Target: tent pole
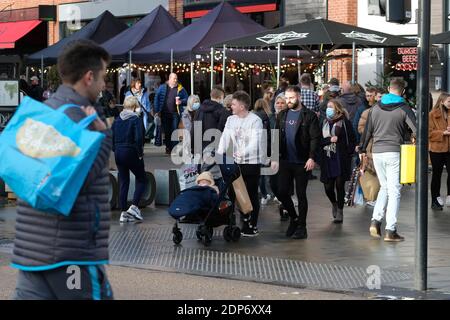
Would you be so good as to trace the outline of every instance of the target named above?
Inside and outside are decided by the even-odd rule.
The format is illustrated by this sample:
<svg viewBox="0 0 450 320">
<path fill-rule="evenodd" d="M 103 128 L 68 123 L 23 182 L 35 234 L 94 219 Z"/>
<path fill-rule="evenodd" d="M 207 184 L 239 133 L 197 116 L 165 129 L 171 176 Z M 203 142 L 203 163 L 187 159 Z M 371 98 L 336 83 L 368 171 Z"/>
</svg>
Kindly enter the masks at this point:
<svg viewBox="0 0 450 320">
<path fill-rule="evenodd" d="M 225 89 L 225 82 L 226 66 L 226 45 L 223 45 L 223 56 L 222 77 L 222 88 Z"/>
<path fill-rule="evenodd" d="M 298 80 L 300 83 L 301 71 L 301 67 L 300 52 L 301 51 L 297 50 L 297 57 L 298 73 Z"/>
<path fill-rule="evenodd" d="M 41 56 L 41 86 L 43 89 L 44 85 L 44 59 L 42 54 Z"/>
<path fill-rule="evenodd" d="M 171 63 L 170 71 L 171 70 L 170 72 L 173 73 L 173 49 L 171 49 L 171 59 L 170 57 L 171 61 L 170 63 Z"/>
<path fill-rule="evenodd" d="M 356 83 L 355 82 L 355 42 L 353 42 L 352 45 L 352 84 Z"/>
<path fill-rule="evenodd" d="M 28 83 L 29 75 L 29 66 L 27 66 L 26 69 L 26 74 L 25 75 L 26 79 L 25 79 Z"/>
<path fill-rule="evenodd" d="M 213 74 L 214 70 L 214 49 L 212 46 L 211 51 L 211 67 L 210 65 L 211 79 L 210 87 L 211 91 L 213 89 L 214 81 L 214 72 Z"/>
<path fill-rule="evenodd" d="M 131 87 L 131 73 L 132 57 L 132 52 L 130 49 L 129 54 L 129 61 L 128 76 L 128 83 Z"/>
<path fill-rule="evenodd" d="M 277 51 L 277 89 L 279 88 L 280 74 L 281 70 L 280 65 L 281 64 L 280 59 L 281 44 L 279 43 L 278 42 Z"/>
<path fill-rule="evenodd" d="M 191 62 L 190 65 L 190 73 L 191 89 L 191 95 L 195 94 L 194 93 L 194 62 Z"/>
</svg>

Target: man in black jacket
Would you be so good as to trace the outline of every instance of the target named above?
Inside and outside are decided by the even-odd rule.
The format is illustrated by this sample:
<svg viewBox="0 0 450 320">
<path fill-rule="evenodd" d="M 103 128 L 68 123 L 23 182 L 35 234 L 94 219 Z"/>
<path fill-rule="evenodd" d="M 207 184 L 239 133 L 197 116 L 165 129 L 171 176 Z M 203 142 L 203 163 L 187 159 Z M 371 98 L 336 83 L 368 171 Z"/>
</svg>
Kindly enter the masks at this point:
<svg viewBox="0 0 450 320">
<path fill-rule="evenodd" d="M 33 76 L 32 78 L 31 76 L 31 85 L 29 89 L 29 96 L 34 99 L 41 102 L 43 101 L 43 95 L 44 91 L 42 87 L 39 84 L 39 79 L 37 76 Z"/>
<path fill-rule="evenodd" d="M 219 141 L 215 139 L 215 134 L 210 140 L 208 137 L 204 136 L 207 131 L 211 129 L 216 129 L 221 133 L 224 129 L 227 118 L 232 114 L 223 106 L 224 94 L 225 96 L 224 90 L 220 87 L 215 87 L 211 90 L 210 99 L 205 100 L 201 105 L 194 117 L 194 124 L 191 131 L 191 142 L 192 150 L 196 153 L 200 151 L 198 145 L 200 142 L 199 136 L 196 127 L 195 123 L 197 123 L 197 128 L 201 122 L 201 149 L 202 153 L 206 152 L 210 152 L 215 149 L 209 145 L 214 144 L 218 144 Z M 197 135 L 199 137 L 196 139 L 195 139 Z"/>
<path fill-rule="evenodd" d="M 285 95 L 288 109 L 280 112 L 277 119 L 276 129 L 280 130 L 279 139 L 280 156 L 279 173 L 279 190 L 280 200 L 290 216 L 290 223 L 285 235 L 294 239 L 307 239 L 306 218 L 308 209 L 308 205 L 306 191 L 308 180 L 308 172 L 314 169 L 316 158 L 316 153 L 320 143 L 321 133 L 317 116 L 313 111 L 307 109 L 301 102 L 301 94 L 299 86 L 290 86 L 285 90 Z M 290 196 L 294 178 L 295 180 L 296 190 L 299 203 L 299 214 L 297 215 L 293 202 Z M 276 170 L 278 164 L 274 163 L 271 167 Z"/>
<path fill-rule="evenodd" d="M 104 265 L 108 263 L 108 245 L 110 218 L 108 163 L 112 144 L 112 134 L 103 121 L 97 119 L 89 126 L 89 130 L 100 132 L 105 135 L 99 151 L 84 183 L 68 216 L 53 213 L 38 211 L 19 199 L 17 209 L 16 230 L 12 262 L 12 267 L 19 269 L 15 295 L 15 299 L 43 299 L 54 300 L 61 299 L 68 300 L 81 299 L 96 300 L 113 298 L 112 291 L 107 278 Z M 58 59 L 58 70 L 63 83 L 52 97 L 44 102 L 50 107 L 56 109 L 66 104 L 76 105 L 63 112 L 75 123 L 96 112 L 92 106 L 103 86 L 107 66 L 111 58 L 106 51 L 93 42 L 82 40 L 73 43 L 65 49 Z"/>
</svg>

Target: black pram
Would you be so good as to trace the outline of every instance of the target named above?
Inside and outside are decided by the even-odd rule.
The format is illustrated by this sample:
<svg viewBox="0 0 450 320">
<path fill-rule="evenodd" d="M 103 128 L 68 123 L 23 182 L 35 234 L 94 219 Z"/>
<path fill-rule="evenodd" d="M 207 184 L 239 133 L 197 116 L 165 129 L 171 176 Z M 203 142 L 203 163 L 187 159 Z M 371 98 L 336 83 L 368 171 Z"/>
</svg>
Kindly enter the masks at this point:
<svg viewBox="0 0 450 320">
<path fill-rule="evenodd" d="M 213 234 L 213 228 L 224 225 L 223 237 L 227 242 L 240 240 L 241 229 L 236 225 L 236 221 L 234 201 L 230 199 L 229 192 L 233 181 L 240 177 L 240 172 L 239 167 L 236 163 L 219 165 L 220 171 L 223 179 L 219 185 L 219 195 L 213 188 L 206 186 L 195 186 L 181 191 L 171 204 L 168 210 L 169 214 L 176 220 L 173 230 L 173 240 L 175 244 L 181 244 L 183 235 L 178 225 L 181 218 L 195 223 L 199 223 L 196 233 L 197 238 L 206 246 L 211 243 Z"/>
</svg>

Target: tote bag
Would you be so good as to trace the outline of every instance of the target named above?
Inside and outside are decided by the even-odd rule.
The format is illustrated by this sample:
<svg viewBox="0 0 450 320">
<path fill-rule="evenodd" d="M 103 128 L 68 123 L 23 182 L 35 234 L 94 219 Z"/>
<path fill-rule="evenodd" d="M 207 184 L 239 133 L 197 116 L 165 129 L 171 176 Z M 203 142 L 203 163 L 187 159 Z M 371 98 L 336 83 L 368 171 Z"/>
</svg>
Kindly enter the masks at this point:
<svg viewBox="0 0 450 320">
<path fill-rule="evenodd" d="M 80 108 L 74 105 L 64 105 L 56 110 L 26 96 L 0 136 L 0 153 L 2 157 L 0 164 L 0 176 L 10 187 L 16 195 L 34 208 L 43 211 L 54 213 L 60 213 L 67 216 L 70 212 L 81 188 L 96 157 L 104 137 L 102 133 L 88 130 L 87 127 L 98 118 L 96 114 L 83 118 L 78 124 L 71 119 L 63 112 L 69 108 Z"/>
</svg>

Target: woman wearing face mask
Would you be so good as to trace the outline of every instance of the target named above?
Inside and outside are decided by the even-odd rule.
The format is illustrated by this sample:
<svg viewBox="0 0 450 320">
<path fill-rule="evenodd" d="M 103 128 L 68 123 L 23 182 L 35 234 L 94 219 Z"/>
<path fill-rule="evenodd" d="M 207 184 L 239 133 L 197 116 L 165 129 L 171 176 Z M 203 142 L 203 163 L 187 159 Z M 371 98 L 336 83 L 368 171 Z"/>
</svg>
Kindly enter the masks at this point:
<svg viewBox="0 0 450 320">
<path fill-rule="evenodd" d="M 181 118 L 184 129 L 185 129 L 190 133 L 192 126 L 193 119 L 196 112 L 200 107 L 200 99 L 198 95 L 190 95 L 187 101 L 187 106 L 183 112 Z"/>
<path fill-rule="evenodd" d="M 126 93 L 125 97 L 131 96 L 135 96 L 138 100 L 139 104 L 136 108 L 135 113 L 142 119 L 145 132 L 147 132 L 150 126 L 150 115 L 151 107 L 148 92 L 142 87 L 142 83 L 140 79 L 134 79 L 131 83 L 131 90 Z"/>
<path fill-rule="evenodd" d="M 435 105 L 429 115 L 429 150 L 432 167 L 431 192 L 432 200 L 432 204 L 431 206 L 433 210 L 443 210 L 444 201 L 440 196 L 441 177 L 442 175 L 444 164 L 449 172 L 450 164 L 450 93 L 441 93 Z M 447 178 L 447 196 L 445 202 L 445 206 L 450 206 L 450 173 Z"/>
<path fill-rule="evenodd" d="M 336 100 L 332 99 L 327 103 L 326 116 L 322 123 L 322 131 L 320 163 L 321 173 L 321 182 L 324 183 L 325 191 L 332 205 L 332 214 L 334 223 L 343 223 L 343 214 L 345 191 L 345 182 L 350 180 L 351 172 L 351 162 L 356 143 L 355 135 L 352 128 L 352 123 L 348 120 L 346 112 L 341 104 Z"/>
</svg>

